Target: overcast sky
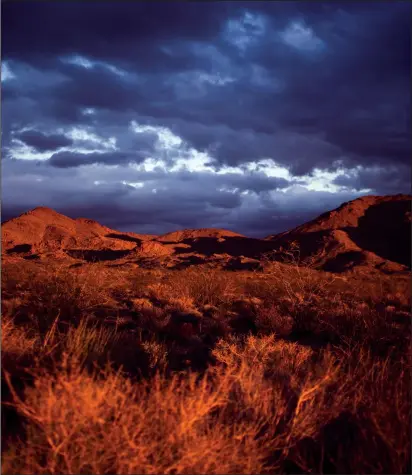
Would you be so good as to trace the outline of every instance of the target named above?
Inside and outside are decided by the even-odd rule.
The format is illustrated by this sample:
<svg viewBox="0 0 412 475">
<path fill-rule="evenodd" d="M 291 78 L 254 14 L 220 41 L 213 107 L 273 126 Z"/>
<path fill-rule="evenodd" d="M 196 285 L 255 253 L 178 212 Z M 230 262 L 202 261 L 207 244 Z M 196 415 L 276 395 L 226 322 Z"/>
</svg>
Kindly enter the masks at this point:
<svg viewBox="0 0 412 475">
<path fill-rule="evenodd" d="M 48 206 L 72 217 L 89 217 L 116 229 L 139 232 L 160 233 L 191 227 L 221 227 L 258 237 L 286 230 L 360 195 L 409 192 L 411 176 L 410 31 L 410 2 L 206 2 L 202 3 L 21 1 L 2 3 L 2 72 L 2 221 L 38 206 Z"/>
</svg>

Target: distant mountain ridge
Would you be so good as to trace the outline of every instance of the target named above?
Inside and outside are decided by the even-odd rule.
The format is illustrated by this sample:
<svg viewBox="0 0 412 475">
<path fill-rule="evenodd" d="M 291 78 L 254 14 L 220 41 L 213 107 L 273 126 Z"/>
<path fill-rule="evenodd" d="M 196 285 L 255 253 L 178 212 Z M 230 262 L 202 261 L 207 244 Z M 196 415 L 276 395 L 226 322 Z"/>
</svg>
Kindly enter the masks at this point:
<svg viewBox="0 0 412 475">
<path fill-rule="evenodd" d="M 298 246 L 300 260 L 310 260 L 314 267 L 325 271 L 340 272 L 358 269 L 372 269 L 385 272 L 405 271 L 411 264 L 411 195 L 395 195 L 390 196 L 365 196 L 343 204 L 334 210 L 329 211 L 312 220 L 286 232 L 269 236 L 264 239 L 249 238 L 233 231 L 213 228 L 187 229 L 176 231 L 159 236 L 116 231 L 87 218 L 72 219 L 49 208 L 38 207 L 2 224 L 2 257 L 30 259 L 65 258 L 80 261 L 118 261 L 119 265 L 130 264 L 141 265 L 148 259 L 166 267 L 178 268 L 207 263 L 235 270 L 258 268 L 262 257 L 275 250 L 279 257 L 294 245 Z"/>
<path fill-rule="evenodd" d="M 186 229 L 168 233 L 161 235 L 156 239 L 163 242 L 178 242 L 186 239 L 207 238 L 213 238 L 238 237 L 247 237 L 243 235 L 232 231 L 224 229 L 212 228 L 202 228 L 198 229 Z"/>
</svg>

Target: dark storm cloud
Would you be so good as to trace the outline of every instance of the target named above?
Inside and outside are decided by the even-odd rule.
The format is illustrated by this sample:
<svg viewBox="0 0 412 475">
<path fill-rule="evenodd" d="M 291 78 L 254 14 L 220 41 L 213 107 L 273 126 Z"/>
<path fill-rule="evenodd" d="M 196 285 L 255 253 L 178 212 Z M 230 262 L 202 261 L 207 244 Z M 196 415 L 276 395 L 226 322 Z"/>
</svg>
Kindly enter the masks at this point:
<svg viewBox="0 0 412 475">
<path fill-rule="evenodd" d="M 354 169 L 336 177 L 333 181 L 334 184 L 350 189 L 359 190 L 366 189 L 370 189 L 377 194 L 386 194 L 407 193 L 411 193 L 411 186 L 410 167 L 405 166 L 395 166 L 384 168 L 379 167 Z"/>
<path fill-rule="evenodd" d="M 252 129 L 245 129 L 235 130 L 224 125 L 206 126 L 201 124 L 183 123 L 176 121 L 174 124 L 170 123 L 171 129 L 185 137 L 188 142 L 193 144 L 200 149 L 206 151 L 215 159 L 211 164 L 218 169 L 225 165 L 236 166 L 262 158 L 271 157 L 277 162 L 291 169 L 295 173 L 303 174 L 309 171 L 313 165 L 323 168 L 331 167 L 333 161 L 341 158 L 341 153 L 337 147 L 325 141 L 321 135 L 303 135 L 292 131 L 282 130 L 270 132 L 257 132 Z"/>
<path fill-rule="evenodd" d="M 63 168 L 69 168 L 95 164 L 112 165 L 135 163 L 142 162 L 145 158 L 145 156 L 138 153 L 131 155 L 123 152 L 89 153 L 65 152 L 57 152 L 52 155 L 48 161 L 52 167 Z"/>
<path fill-rule="evenodd" d="M 28 131 L 21 132 L 15 135 L 15 137 L 22 141 L 27 145 L 36 149 L 40 152 L 52 151 L 60 148 L 72 145 L 73 141 L 69 138 L 63 135 L 55 134 L 46 134 L 33 130 L 26 130 Z"/>
<path fill-rule="evenodd" d="M 74 213 L 78 208 L 98 219 L 103 200 L 112 200 L 102 218 L 120 226 L 137 224 L 155 230 L 157 220 L 159 228 L 230 223 L 244 232 L 274 226 L 280 232 L 319 210 L 356 194 L 354 190 L 371 189 L 376 193 L 397 193 L 410 185 L 410 3 L 396 2 L 191 2 L 187 3 L 119 2 L 8 2 L 2 5 L 2 53 L 12 75 L 2 83 L 2 157 L 13 157 L 16 152 L 12 138 L 19 138 L 22 129 L 41 130 L 44 136 L 20 138 L 40 152 L 58 150 L 60 142 L 75 136 L 66 133 L 75 128 L 93 134 L 101 141 L 73 138 L 70 152 L 57 152 L 34 172 L 32 163 L 20 164 L 31 172 L 19 176 L 15 163 L 3 170 L 5 210 L 22 206 L 24 199 L 17 196 L 16 185 L 34 188 L 30 207 L 46 202 Z M 290 181 L 251 173 L 218 175 L 196 172 L 189 174 L 160 171 L 142 173 L 128 166 L 150 156 L 164 161 L 169 169 L 176 160 L 190 159 L 191 148 L 209 153 L 211 165 L 216 171 L 269 157 L 295 175 Z M 342 187 L 342 194 L 325 194 L 325 204 L 311 203 L 307 212 L 302 212 L 297 196 L 319 201 L 321 194 L 294 191 L 300 175 L 312 174 L 315 169 L 344 171 L 333 182 Z M 137 134 L 129 128 L 132 120 L 138 124 L 167 127 L 184 141 L 180 146 L 164 148 L 156 132 Z M 142 189 L 131 189 L 121 181 L 146 183 Z M 117 146 L 106 145 L 113 136 Z M 272 209 L 273 201 L 284 204 Z M 95 187 L 94 180 L 106 183 Z"/>
<path fill-rule="evenodd" d="M 94 165 L 86 165 L 67 169 L 51 167 L 48 161 L 9 160 L 3 163 L 3 221 L 36 205 L 48 206 L 73 217 L 88 216 L 112 227 L 145 232 L 164 232 L 181 227 L 202 227 L 209 226 L 230 227 L 236 230 L 240 225 L 245 232 L 243 220 L 265 210 L 268 218 L 274 201 L 258 197 L 263 193 L 284 189 L 289 183 L 284 179 L 266 176 L 261 173 L 216 175 L 210 172 L 193 173 L 186 171 L 169 172 L 159 171 L 146 172 L 126 167 L 101 167 Z M 252 226 L 250 234 L 262 233 L 261 226 L 270 233 L 273 220 L 269 219 L 259 226 Z M 282 204 L 279 209 L 285 218 L 290 214 L 290 207 Z M 141 183 L 142 187 L 138 189 L 124 183 L 128 181 Z M 275 225 L 282 226 L 282 218 Z"/>
<path fill-rule="evenodd" d="M 142 93 L 133 82 L 128 82 L 112 72 L 101 66 L 95 66 L 89 69 L 79 66 L 69 65 L 63 66 L 62 64 L 62 69 L 70 80 L 56 88 L 56 93 L 62 103 L 71 103 L 82 108 L 92 108 L 127 111 L 130 108 L 134 109 L 138 103 L 142 100 Z"/>
<path fill-rule="evenodd" d="M 291 127 L 296 131 L 306 132 L 322 131 L 326 141 L 340 148 L 346 162 L 352 165 L 358 163 L 409 163 L 411 150 L 410 138 L 410 90 L 409 86 L 410 64 L 410 3 L 396 3 L 392 5 L 382 3 L 373 11 L 352 11 L 352 5 L 347 5 L 346 10 L 336 10 L 329 20 L 336 20 L 327 28 L 327 20 L 320 23 L 318 32 L 324 35 L 327 47 L 323 60 L 310 67 L 296 67 L 292 73 L 283 97 L 289 109 L 281 114 L 281 123 L 286 127 Z"/>
<path fill-rule="evenodd" d="M 251 192 L 258 194 L 270 191 L 285 189 L 293 183 L 285 179 L 277 177 L 269 177 L 262 173 L 233 173 L 217 174 L 209 172 L 192 172 L 181 171 L 166 174 L 161 177 L 156 177 L 152 175 L 152 180 L 168 179 L 169 190 L 173 188 L 191 190 L 195 200 L 201 189 L 210 190 L 224 191 L 224 196 L 230 197 L 230 202 L 234 202 L 234 198 L 230 195 L 236 196 L 243 192 Z M 145 174 L 140 175 L 144 181 Z"/>
<path fill-rule="evenodd" d="M 344 201 L 356 197 L 356 193 L 346 192 L 336 194 L 323 192 L 311 192 L 301 187 L 289 193 L 274 190 L 273 196 L 266 195 L 265 179 L 258 174 L 252 177 L 193 173 L 188 180 L 188 172 L 165 173 L 157 172 L 141 172 L 123 167 L 110 169 L 88 166 L 65 169 L 50 167 L 46 161 L 9 160 L 3 163 L 2 192 L 2 220 L 8 219 L 36 205 L 48 206 L 74 218 L 82 216 L 95 219 L 112 228 L 137 232 L 162 233 L 185 227 L 223 227 L 239 231 L 248 235 L 261 237 L 288 229 L 316 216 L 326 209 L 332 209 Z M 240 189 L 254 188 L 254 192 L 244 195 L 227 190 L 235 185 Z M 126 179 L 144 183 L 143 188 L 135 188 L 122 183 Z M 94 180 L 99 180 L 99 185 L 94 184 Z M 252 178 L 254 185 L 249 184 Z M 280 180 L 280 186 L 285 184 Z"/>
<path fill-rule="evenodd" d="M 39 5 L 32 12 L 44 28 L 34 28 L 24 15 L 17 15 L 16 5 L 7 5 L 4 15 L 11 18 L 16 27 L 11 32 L 7 22 L 5 26 L 3 53 L 5 57 L 35 62 L 48 57 L 47 67 L 61 70 L 70 80 L 55 87 L 55 114 L 70 115 L 73 121 L 79 116 L 77 109 L 87 107 L 117 111 L 133 111 L 151 117 L 160 124 L 183 119 L 180 134 L 193 146 L 212 151 L 219 162 L 233 165 L 271 154 L 297 174 L 307 173 L 313 168 L 331 166 L 338 157 L 352 165 L 366 160 L 372 163 L 409 160 L 408 130 L 410 49 L 408 13 L 410 6 L 396 1 L 391 5 L 377 5 L 373 12 L 365 6 L 353 4 L 320 5 L 300 3 L 292 5 L 233 4 L 162 5 L 162 10 L 140 4 L 100 4 L 98 10 L 89 4 Z M 267 32 L 258 38 L 258 43 L 240 57 L 238 49 L 223 33 L 229 19 L 241 23 L 243 12 L 263 16 Z M 56 65 L 63 56 L 75 53 L 99 61 L 123 64 L 143 82 L 138 82 L 117 76 L 101 65 L 88 69 L 71 65 Z M 307 41 L 320 41 L 324 46 L 320 52 L 303 50 L 284 43 L 279 35 L 295 21 L 312 30 L 313 38 L 303 38 Z M 222 86 L 207 84 L 199 91 L 200 73 L 213 73 L 216 68 L 234 76 L 234 81 Z M 253 79 L 251 64 L 267 75 L 266 81 Z M 205 125 L 209 130 L 200 136 L 192 131 L 194 124 Z M 295 136 L 286 145 L 277 142 L 293 131 Z M 19 28 L 24 29 L 25 45 L 15 34 Z M 185 73 L 195 73 L 191 84 L 185 84 Z M 46 10 L 55 18 L 53 22 L 44 22 Z M 254 32 L 243 19 L 245 34 Z M 234 131 L 222 135 L 218 126 Z M 67 27 L 76 24 L 76 35 Z M 256 136 L 245 139 L 245 130 Z M 176 19 L 174 25 L 165 18 Z M 181 82 L 186 98 L 179 89 Z"/>
<path fill-rule="evenodd" d="M 194 3 L 146 2 L 122 2 L 114 3 L 102 2 L 98 4 L 62 2 L 58 4 L 39 2 L 27 2 L 21 7 L 11 2 L 3 5 L 3 54 L 11 58 L 33 61 L 47 61 L 50 57 L 81 52 L 89 57 L 129 63 L 134 61 L 155 64 L 161 59 L 167 60 L 167 54 L 158 51 L 158 56 L 151 58 L 154 49 L 149 46 L 154 43 L 156 47 L 159 41 L 166 42 L 178 37 L 183 40 L 192 39 L 209 40 L 218 34 L 230 11 L 239 8 L 225 3 L 215 3 L 212 7 L 205 3 Z M 77 34 L 72 34 L 74 26 Z M 146 52 L 141 59 L 141 52 Z M 133 53 L 129 47 L 134 47 Z"/>
</svg>

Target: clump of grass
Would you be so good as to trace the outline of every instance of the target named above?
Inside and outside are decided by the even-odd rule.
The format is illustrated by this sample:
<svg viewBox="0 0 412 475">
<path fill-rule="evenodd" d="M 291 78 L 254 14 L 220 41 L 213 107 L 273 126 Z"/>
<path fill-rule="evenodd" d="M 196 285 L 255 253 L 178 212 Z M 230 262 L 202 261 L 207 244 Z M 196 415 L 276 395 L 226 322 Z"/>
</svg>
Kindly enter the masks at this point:
<svg viewBox="0 0 412 475">
<path fill-rule="evenodd" d="M 223 305 L 235 299 L 240 289 L 237 281 L 227 273 L 213 269 L 189 268 L 185 270 L 174 272 L 170 277 L 167 283 L 172 292 L 175 297 L 185 296 L 191 298 L 197 307 L 206 305 L 219 306 Z"/>
<path fill-rule="evenodd" d="M 329 350 L 315 357 L 313 351 L 269 337 L 251 337 L 220 342 L 214 352 L 219 363 L 202 376 L 193 373 L 177 374 L 168 379 L 160 373 L 150 380 L 133 384 L 130 379 L 108 367 L 101 372 L 87 373 L 75 359 L 53 370 L 38 373 L 33 387 L 27 389 L 24 398 L 14 393 L 14 403 L 27 423 L 26 440 L 3 454 L 3 473 L 198 473 L 283 473 L 291 463 L 301 471 L 331 470 L 335 473 L 407 473 L 410 443 L 410 416 L 408 366 L 394 366 L 389 360 L 375 362 L 367 352 L 347 355 L 334 354 Z"/>
<path fill-rule="evenodd" d="M 210 377 L 200 379 L 194 374 L 188 375 L 183 381 L 178 375 L 167 381 L 158 376 L 150 384 L 144 383 L 134 386 L 120 374 L 109 371 L 102 375 L 93 377 L 80 371 L 77 366 L 60 372 L 55 375 L 45 374 L 38 378 L 34 387 L 27 391 L 24 401 L 15 396 L 18 409 L 27 419 L 29 426 L 26 443 L 19 458 L 12 449 L 3 455 L 3 473 L 123 473 L 257 473 L 262 472 L 264 448 L 253 438 L 260 424 L 256 423 L 255 427 L 234 421 L 227 425 L 221 412 L 225 408 L 229 380 L 213 386 Z"/>
<path fill-rule="evenodd" d="M 308 347 L 304 347 L 296 343 L 277 339 L 276 335 L 272 334 L 263 336 L 231 337 L 224 339 L 220 339 L 213 350 L 213 354 L 217 361 L 228 367 L 239 367 L 242 365 L 248 365 L 263 368 L 265 373 L 274 375 L 276 373 L 286 374 L 288 377 L 297 373 L 301 376 L 303 376 L 312 370 L 314 361 L 311 360 L 314 354 L 312 349 Z"/>
<path fill-rule="evenodd" d="M 38 332 L 36 328 L 16 324 L 13 320 L 7 319 L 2 321 L 2 366 L 4 371 L 13 373 L 18 370 L 35 369 L 49 366 L 61 360 L 61 356 L 65 354 L 67 358 L 75 359 L 82 366 L 106 364 L 109 360 L 109 354 L 112 348 L 117 344 L 119 337 L 114 331 L 103 327 L 98 327 L 94 324 L 89 324 L 85 318 L 76 326 L 71 326 L 64 332 L 60 332 L 57 327 L 57 317 L 48 331 L 44 334 Z"/>
<path fill-rule="evenodd" d="M 3 317 L 1 321 L 1 336 L 2 358 L 5 358 L 17 360 L 27 355 L 32 355 L 39 341 L 38 336 L 33 332 L 29 332 L 24 328 L 16 326 L 12 319 Z"/>
<path fill-rule="evenodd" d="M 279 307 L 275 305 L 260 308 L 257 314 L 256 319 L 256 324 L 260 332 L 267 334 L 271 334 L 273 333 L 277 335 L 286 336 L 290 335 L 293 330 L 294 321 L 292 317 L 286 313 L 283 313 Z"/>
<path fill-rule="evenodd" d="M 5 293 L 18 291 L 22 297 L 20 305 L 13 309 L 14 317 L 22 321 L 34 321 L 40 333 L 44 334 L 48 332 L 59 315 L 59 322 L 67 322 L 71 323 L 79 320 L 97 307 L 110 302 L 110 296 L 108 290 L 102 284 L 106 278 L 105 272 L 90 266 L 84 270 L 68 273 L 66 269 L 59 267 L 49 269 L 35 270 L 22 266 L 21 271 L 11 273 L 7 271 L 3 289 Z"/>
<path fill-rule="evenodd" d="M 293 462 L 295 469 L 306 472 L 330 470 L 334 473 L 405 473 L 410 465 L 410 418 L 411 414 L 410 395 L 410 362 L 405 359 L 394 361 L 389 357 L 379 361 L 366 347 L 350 351 L 326 349 L 319 352 L 295 343 L 277 340 L 273 334 L 263 337 L 250 336 L 240 339 L 221 340 L 213 351 L 214 355 L 230 373 L 234 371 L 240 379 L 242 385 L 250 384 L 252 401 L 259 397 L 259 391 L 252 390 L 260 373 L 271 382 L 272 388 L 277 394 L 277 410 L 284 413 L 283 423 L 276 428 L 283 431 L 276 462 L 273 468 L 282 471 L 288 462 Z M 376 459 L 365 457 L 364 453 L 375 454 Z M 235 410 L 241 410 L 238 403 Z"/>
<path fill-rule="evenodd" d="M 163 372 L 167 369 L 168 361 L 168 350 L 166 344 L 162 342 L 158 342 L 154 340 L 152 341 L 144 341 L 140 344 L 149 357 L 149 365 L 151 369 L 155 369 L 158 371 Z"/>
</svg>

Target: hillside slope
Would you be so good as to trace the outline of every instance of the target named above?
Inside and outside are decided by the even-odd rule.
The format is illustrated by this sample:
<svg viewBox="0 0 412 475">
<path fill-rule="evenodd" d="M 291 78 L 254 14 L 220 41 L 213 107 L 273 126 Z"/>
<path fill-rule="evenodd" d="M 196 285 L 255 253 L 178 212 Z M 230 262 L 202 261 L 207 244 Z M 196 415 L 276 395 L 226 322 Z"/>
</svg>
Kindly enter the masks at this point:
<svg viewBox="0 0 412 475">
<path fill-rule="evenodd" d="M 235 232 L 223 229 L 209 228 L 202 228 L 200 229 L 186 229 L 173 232 L 167 233 L 158 237 L 157 240 L 163 242 L 179 242 L 187 239 L 208 238 L 212 238 L 223 239 L 227 237 L 246 237 Z"/>
<path fill-rule="evenodd" d="M 70 255 L 70 252 L 79 252 L 87 250 L 101 251 L 105 250 L 118 251 L 126 251 L 134 248 L 142 242 L 150 239 L 154 236 L 118 232 L 89 219 L 84 218 L 72 219 L 49 208 L 39 207 L 25 213 L 2 224 L 2 253 L 10 255 L 24 255 L 49 253 L 57 255 L 66 252 Z"/>
<path fill-rule="evenodd" d="M 336 209 L 323 214 L 313 220 L 287 232 L 265 238 L 274 244 L 274 249 L 290 248 L 291 243 L 296 243 L 300 250 L 302 258 L 312 259 L 316 266 L 325 270 L 340 271 L 359 266 L 372 266 L 376 268 L 391 270 L 400 270 L 411 265 L 411 197 L 407 195 L 394 195 L 392 196 L 365 196 L 343 204 Z"/>
</svg>

